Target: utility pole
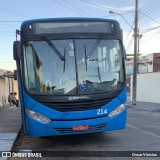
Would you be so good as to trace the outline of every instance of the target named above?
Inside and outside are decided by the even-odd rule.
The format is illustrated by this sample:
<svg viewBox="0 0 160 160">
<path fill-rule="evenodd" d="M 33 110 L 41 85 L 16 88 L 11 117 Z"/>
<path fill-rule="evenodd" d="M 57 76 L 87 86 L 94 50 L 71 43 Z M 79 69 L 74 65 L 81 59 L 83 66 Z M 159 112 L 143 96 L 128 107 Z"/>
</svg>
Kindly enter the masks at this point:
<svg viewBox="0 0 160 160">
<path fill-rule="evenodd" d="M 139 48 L 140 44 L 140 39 L 142 38 L 142 34 L 139 33 L 139 29 L 138 32 L 138 49 L 137 62 L 137 71 L 139 74 L 139 69 L 140 57 L 141 53 L 140 55 L 140 46 Z"/>
<path fill-rule="evenodd" d="M 134 58 L 133 73 L 133 80 L 132 95 L 132 104 L 135 105 L 136 105 L 136 100 L 137 84 L 137 61 L 138 45 L 138 39 L 139 35 L 138 28 L 138 0 L 136 0 L 135 7 L 135 21 L 134 36 Z"/>
</svg>

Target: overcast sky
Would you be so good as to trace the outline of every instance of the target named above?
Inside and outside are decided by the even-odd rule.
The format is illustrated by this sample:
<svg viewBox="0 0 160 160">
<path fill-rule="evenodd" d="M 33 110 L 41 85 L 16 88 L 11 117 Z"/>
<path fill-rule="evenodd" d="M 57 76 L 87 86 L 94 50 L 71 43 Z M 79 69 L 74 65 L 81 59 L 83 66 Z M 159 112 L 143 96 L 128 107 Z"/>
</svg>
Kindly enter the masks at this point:
<svg viewBox="0 0 160 160">
<path fill-rule="evenodd" d="M 16 69 L 15 63 L 12 57 L 13 57 L 12 46 L 15 39 L 15 30 L 20 28 L 22 21 L 32 19 L 62 17 L 98 17 L 102 18 L 115 19 L 119 21 L 124 33 L 124 43 L 128 54 L 133 54 L 133 36 L 134 20 L 135 4 L 135 0 L 26 0 L 3 0 L 0 4 L 0 69 L 5 69 L 12 70 Z M 144 55 L 157 52 L 160 52 L 160 10 L 159 12 L 160 4 L 160 0 L 139 0 L 139 30 L 142 37 L 140 40 L 140 54 Z M 110 14 L 109 12 L 111 10 L 118 14 Z"/>
</svg>

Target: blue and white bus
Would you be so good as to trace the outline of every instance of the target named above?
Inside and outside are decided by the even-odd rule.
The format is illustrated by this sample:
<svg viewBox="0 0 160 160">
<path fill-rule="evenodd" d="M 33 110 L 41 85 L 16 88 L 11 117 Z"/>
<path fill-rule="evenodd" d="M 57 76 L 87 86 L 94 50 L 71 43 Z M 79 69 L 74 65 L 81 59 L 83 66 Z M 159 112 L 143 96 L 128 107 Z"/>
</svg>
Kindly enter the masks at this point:
<svg viewBox="0 0 160 160">
<path fill-rule="evenodd" d="M 117 130 L 125 128 L 126 120 L 126 109 L 125 105 L 126 99 L 125 61 L 125 51 L 123 45 L 122 31 L 118 22 L 114 20 L 95 18 L 55 18 L 51 19 L 47 19 L 29 20 L 22 23 L 21 28 L 16 33 L 20 35 L 20 40 L 14 42 L 13 49 L 13 56 L 16 61 L 21 106 L 23 130 L 24 134 L 28 134 L 32 136 L 53 136 L 75 134 L 93 133 L 113 130 Z"/>
</svg>

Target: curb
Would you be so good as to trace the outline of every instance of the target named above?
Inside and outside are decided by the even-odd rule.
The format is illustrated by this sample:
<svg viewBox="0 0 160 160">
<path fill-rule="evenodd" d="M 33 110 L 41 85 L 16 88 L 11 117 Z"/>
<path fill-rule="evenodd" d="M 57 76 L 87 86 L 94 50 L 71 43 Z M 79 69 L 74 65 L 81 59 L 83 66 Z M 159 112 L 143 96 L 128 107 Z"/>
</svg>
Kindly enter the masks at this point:
<svg viewBox="0 0 160 160">
<path fill-rule="evenodd" d="M 13 150 L 15 143 L 19 137 L 22 129 L 22 124 L 15 138 L 11 148 L 10 151 L 14 151 Z"/>
</svg>

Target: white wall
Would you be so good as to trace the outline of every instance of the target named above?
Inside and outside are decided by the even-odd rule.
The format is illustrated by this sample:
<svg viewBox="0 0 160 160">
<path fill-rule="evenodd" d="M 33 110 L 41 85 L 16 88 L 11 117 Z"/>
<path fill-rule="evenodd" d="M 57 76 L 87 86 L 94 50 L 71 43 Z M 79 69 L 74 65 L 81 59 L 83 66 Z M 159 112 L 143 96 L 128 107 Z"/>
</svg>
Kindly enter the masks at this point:
<svg viewBox="0 0 160 160">
<path fill-rule="evenodd" d="M 13 80 L 13 91 L 16 92 L 17 92 L 16 100 L 17 99 L 19 99 L 19 94 L 18 85 L 18 81 L 17 80 Z"/>
<path fill-rule="evenodd" d="M 0 76 L 0 107 L 4 107 L 6 104 L 10 104 L 8 102 L 8 96 L 10 92 L 17 92 L 17 94 L 16 98 L 19 99 L 18 90 L 18 85 L 17 81 L 15 81 L 11 78 L 4 77 Z"/>
<path fill-rule="evenodd" d="M 137 76 L 137 101 L 143 102 L 147 102 L 160 103 L 160 72 L 155 72 L 151 73 L 139 74 Z M 133 76 L 131 79 L 131 98 L 132 96 L 132 82 Z"/>
<path fill-rule="evenodd" d="M 6 99 L 5 94 L 5 78 L 4 77 L 0 77 L 0 106 L 4 106 L 6 102 L 5 97 Z"/>
</svg>

